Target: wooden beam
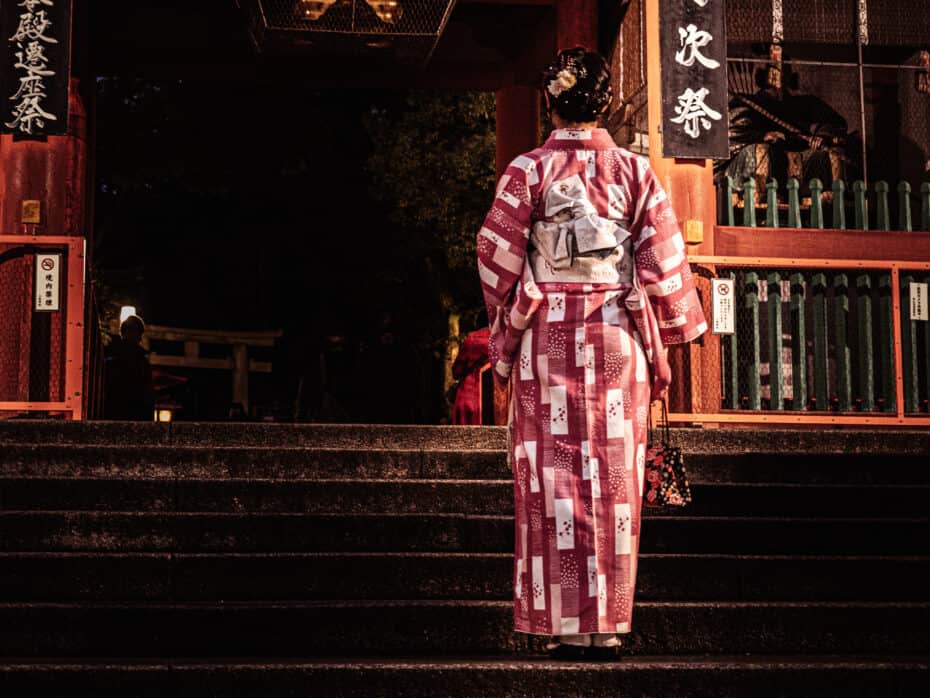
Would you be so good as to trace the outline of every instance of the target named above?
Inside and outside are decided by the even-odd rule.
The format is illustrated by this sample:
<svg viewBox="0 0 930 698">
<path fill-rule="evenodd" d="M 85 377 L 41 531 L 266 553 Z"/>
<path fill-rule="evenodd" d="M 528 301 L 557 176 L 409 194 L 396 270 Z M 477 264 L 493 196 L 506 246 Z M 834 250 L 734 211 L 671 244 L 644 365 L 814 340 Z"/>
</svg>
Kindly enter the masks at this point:
<svg viewBox="0 0 930 698">
<path fill-rule="evenodd" d="M 559 0 L 458 0 L 458 4 L 472 4 L 495 5 L 500 5 L 521 6 L 525 5 L 534 6 L 549 6 L 559 4 Z"/>
<path fill-rule="evenodd" d="M 29 411 L 71 412 L 75 411 L 75 405 L 69 402 L 32 402 L 0 401 L 0 412 L 14 411 L 12 412 Z"/>
<path fill-rule="evenodd" d="M 204 358 L 200 357 L 194 358 L 182 356 L 165 355 L 150 353 L 149 358 L 151 366 L 162 366 L 183 368 L 206 369 L 231 370 L 233 366 L 232 358 Z"/>
<path fill-rule="evenodd" d="M 245 344 L 249 346 L 257 346 L 270 347 L 274 346 L 274 340 L 282 336 L 284 332 L 280 330 L 266 331 L 236 331 L 193 329 L 154 325 L 147 325 L 145 333 L 148 338 L 167 341 L 188 342 L 197 342 L 205 344 Z"/>
<path fill-rule="evenodd" d="M 710 424 L 745 425 L 801 425 L 815 427 L 819 425 L 874 426 L 912 426 L 923 427 L 930 426 L 930 415 L 915 417 L 876 416 L 842 415 L 830 416 L 826 413 L 818 413 L 807 411 L 799 412 L 765 413 L 742 411 L 737 410 L 730 413 L 697 414 L 685 413 L 668 413 L 669 423 Z"/>
<path fill-rule="evenodd" d="M 149 357 L 151 366 L 162 366 L 180 368 L 226 370 L 231 370 L 235 367 L 232 358 L 192 358 L 181 356 L 158 354 L 151 353 Z M 253 359 L 249 361 L 249 371 L 256 373 L 271 373 L 274 365 L 270 362 L 257 361 Z"/>
<path fill-rule="evenodd" d="M 920 262 L 930 259 L 930 234 L 924 231 L 903 231 L 767 228 L 715 226 L 714 251 L 715 256 L 740 257 L 763 257 L 830 259 L 839 256 L 863 260 L 911 261 Z"/>
<path fill-rule="evenodd" d="M 847 269 L 899 269 L 930 270 L 930 261 L 924 260 L 903 260 L 832 258 L 781 257 L 765 256 L 755 257 L 711 256 L 691 255 L 688 259 L 692 264 L 729 266 L 736 267 L 762 267 L 777 268 L 784 267 L 817 269 L 822 268 Z"/>
</svg>

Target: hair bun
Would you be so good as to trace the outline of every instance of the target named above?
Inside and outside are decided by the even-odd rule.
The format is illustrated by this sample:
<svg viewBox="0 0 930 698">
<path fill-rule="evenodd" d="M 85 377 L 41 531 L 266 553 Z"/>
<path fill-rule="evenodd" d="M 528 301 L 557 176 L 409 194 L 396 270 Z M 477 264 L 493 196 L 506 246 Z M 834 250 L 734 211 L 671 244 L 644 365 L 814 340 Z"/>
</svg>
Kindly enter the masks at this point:
<svg viewBox="0 0 930 698">
<path fill-rule="evenodd" d="M 567 121 L 578 123 L 595 121 L 611 99 L 611 75 L 605 59 L 597 52 L 585 50 L 582 46 L 560 51 L 553 62 L 549 64 L 542 76 L 542 88 L 549 96 L 549 103 L 553 111 Z"/>
</svg>

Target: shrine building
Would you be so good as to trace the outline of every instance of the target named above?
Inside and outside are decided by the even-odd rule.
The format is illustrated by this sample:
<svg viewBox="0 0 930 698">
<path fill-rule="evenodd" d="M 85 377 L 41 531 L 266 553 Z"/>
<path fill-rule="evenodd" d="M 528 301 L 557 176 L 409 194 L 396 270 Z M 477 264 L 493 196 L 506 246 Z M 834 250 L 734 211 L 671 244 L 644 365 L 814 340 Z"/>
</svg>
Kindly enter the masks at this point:
<svg viewBox="0 0 930 698">
<path fill-rule="evenodd" d="M 249 81 L 270 76 L 316 87 L 416 87 L 490 91 L 495 94 L 497 170 L 541 139 L 539 72 L 557 48 L 579 45 L 596 48 L 610 58 L 615 96 L 605 123 L 618 144 L 648 157 L 673 201 L 708 317 L 718 314 L 718 331 L 672 354 L 677 373 L 672 399 L 674 420 L 709 424 L 767 422 L 923 424 L 928 402 L 927 261 L 930 257 L 930 152 L 927 12 L 910 13 L 891 0 L 824 0 L 812 3 L 698 0 L 489 0 L 366 2 L 343 0 L 213 0 L 201 3 L 55 1 L 4 5 L 3 105 L 0 152 L 0 414 L 89 418 L 100 414 L 101 349 L 88 279 L 92 276 L 97 75 L 148 79 Z M 248 396 L 247 369 L 235 378 L 238 394 Z M 751 176 L 732 176 L 736 157 Z M 720 289 L 736 302 L 724 309 Z"/>
</svg>

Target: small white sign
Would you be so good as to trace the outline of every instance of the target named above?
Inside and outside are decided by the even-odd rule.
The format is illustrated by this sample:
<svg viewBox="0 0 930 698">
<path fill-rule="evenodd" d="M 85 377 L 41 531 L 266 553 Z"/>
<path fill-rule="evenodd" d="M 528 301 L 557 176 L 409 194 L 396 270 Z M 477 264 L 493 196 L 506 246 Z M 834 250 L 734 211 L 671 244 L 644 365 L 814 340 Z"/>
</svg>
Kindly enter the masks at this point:
<svg viewBox="0 0 930 698">
<path fill-rule="evenodd" d="M 35 262 L 36 272 L 35 297 L 35 310 L 47 312 L 60 311 L 61 254 L 37 254 Z"/>
<path fill-rule="evenodd" d="M 928 295 L 928 283 L 921 283 L 912 282 L 909 284 L 910 306 L 910 321 L 928 321 L 928 309 L 927 305 Z"/>
<path fill-rule="evenodd" d="M 712 279 L 712 332 L 716 334 L 735 334 L 735 302 L 734 298 L 735 288 L 735 280 L 723 278 Z"/>
</svg>

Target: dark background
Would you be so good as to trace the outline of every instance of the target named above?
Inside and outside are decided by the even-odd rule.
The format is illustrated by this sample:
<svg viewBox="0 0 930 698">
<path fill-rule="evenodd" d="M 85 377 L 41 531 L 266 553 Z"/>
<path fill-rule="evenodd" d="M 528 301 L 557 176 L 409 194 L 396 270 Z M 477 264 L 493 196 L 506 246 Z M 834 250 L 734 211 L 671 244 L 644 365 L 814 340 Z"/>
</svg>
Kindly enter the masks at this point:
<svg viewBox="0 0 930 698">
<path fill-rule="evenodd" d="M 448 304 L 441 299 L 452 292 L 455 311 L 465 310 L 463 332 L 481 322 L 477 273 L 461 273 L 451 282 L 442 268 L 450 263 L 440 243 L 464 234 L 467 245 L 477 229 L 429 232 L 419 224 L 417 208 L 450 198 L 471 185 L 466 181 L 437 182 L 418 170 L 416 162 L 398 163 L 395 122 L 408 140 L 421 112 L 437 101 L 475 100 L 468 94 L 354 89 L 315 90 L 273 81 L 159 81 L 114 78 L 98 80 L 95 278 L 98 299 L 105 315 L 112 315 L 122 303 L 135 305 L 147 323 L 205 329 L 284 330 L 275 350 L 255 355 L 274 362 L 273 376 L 252 375 L 253 397 L 261 413 L 281 418 L 327 419 L 318 410 L 319 357 L 331 335 L 344 338 L 328 371 L 341 385 L 341 420 L 438 422 L 446 412 L 441 360 L 447 333 Z M 229 404 L 228 372 L 171 370 L 192 380 L 179 398 L 186 404 L 179 417 L 225 418 Z M 434 133 L 423 132 L 423 141 L 446 135 L 452 154 L 470 124 L 435 124 Z M 486 173 L 493 173 L 493 122 L 477 127 L 491 135 L 490 146 L 459 154 L 483 157 Z M 425 177 L 428 190 L 413 192 L 405 215 L 397 215 L 399 195 Z M 482 215 L 494 191 L 468 191 L 475 214 Z M 390 333 L 390 348 L 379 352 L 378 336 Z M 303 407 L 295 406 L 301 379 L 304 383 Z M 385 167 L 394 187 L 385 191 Z"/>
</svg>

